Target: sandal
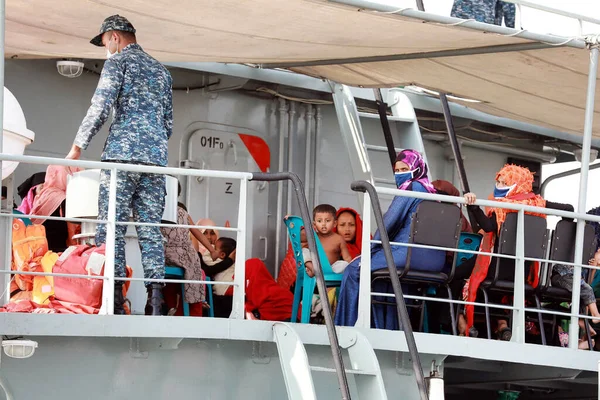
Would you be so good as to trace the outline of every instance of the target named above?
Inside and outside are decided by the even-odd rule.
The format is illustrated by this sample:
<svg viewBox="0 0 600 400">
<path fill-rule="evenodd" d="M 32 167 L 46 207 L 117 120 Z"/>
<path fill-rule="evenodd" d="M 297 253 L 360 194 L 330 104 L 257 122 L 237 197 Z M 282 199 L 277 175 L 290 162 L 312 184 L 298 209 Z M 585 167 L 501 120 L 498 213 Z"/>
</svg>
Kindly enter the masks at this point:
<svg viewBox="0 0 600 400">
<path fill-rule="evenodd" d="M 469 337 L 477 338 L 479 333 L 477 329 L 473 326 L 469 329 Z"/>
<path fill-rule="evenodd" d="M 510 341 L 512 338 L 512 332 L 510 328 L 506 327 L 498 331 L 497 334 L 498 340 L 506 341 Z"/>
</svg>

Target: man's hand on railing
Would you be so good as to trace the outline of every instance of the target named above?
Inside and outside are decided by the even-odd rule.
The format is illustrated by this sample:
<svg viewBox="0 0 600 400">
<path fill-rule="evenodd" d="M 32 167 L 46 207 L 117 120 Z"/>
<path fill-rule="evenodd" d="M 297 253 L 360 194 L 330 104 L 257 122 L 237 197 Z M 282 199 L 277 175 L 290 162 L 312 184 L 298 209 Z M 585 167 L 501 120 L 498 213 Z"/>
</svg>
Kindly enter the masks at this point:
<svg viewBox="0 0 600 400">
<path fill-rule="evenodd" d="M 66 157 L 64 158 L 74 160 L 79 160 L 81 153 L 81 148 L 75 145 L 73 145 L 70 151 Z"/>
</svg>

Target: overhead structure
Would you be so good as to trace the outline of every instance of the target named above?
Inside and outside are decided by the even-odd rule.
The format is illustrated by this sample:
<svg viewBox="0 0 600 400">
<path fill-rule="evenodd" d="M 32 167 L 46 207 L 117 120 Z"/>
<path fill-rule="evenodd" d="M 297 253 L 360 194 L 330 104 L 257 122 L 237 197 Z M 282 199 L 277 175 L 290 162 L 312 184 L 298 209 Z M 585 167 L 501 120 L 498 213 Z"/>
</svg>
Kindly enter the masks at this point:
<svg viewBox="0 0 600 400">
<path fill-rule="evenodd" d="M 339 0 L 352 5 L 320 0 L 290 0 L 283 2 L 234 0 L 209 3 L 184 0 L 169 4 L 136 0 L 125 3 L 115 0 L 76 2 L 65 0 L 7 0 L 6 19 L 6 57 L 31 58 L 104 58 L 103 50 L 88 43 L 106 16 L 118 13 L 130 19 L 138 31 L 138 38 L 143 47 L 161 61 L 211 61 L 276 66 L 354 86 L 385 87 L 413 84 L 474 101 L 463 103 L 470 107 L 494 115 L 514 119 L 568 133 L 582 135 L 589 57 L 583 38 L 566 38 L 539 34 L 432 14 L 412 9 L 397 10 L 393 7 L 363 0 Z M 600 138 L 600 118 L 595 118 L 593 135 Z M 594 113 L 600 113 L 597 105 Z"/>
</svg>

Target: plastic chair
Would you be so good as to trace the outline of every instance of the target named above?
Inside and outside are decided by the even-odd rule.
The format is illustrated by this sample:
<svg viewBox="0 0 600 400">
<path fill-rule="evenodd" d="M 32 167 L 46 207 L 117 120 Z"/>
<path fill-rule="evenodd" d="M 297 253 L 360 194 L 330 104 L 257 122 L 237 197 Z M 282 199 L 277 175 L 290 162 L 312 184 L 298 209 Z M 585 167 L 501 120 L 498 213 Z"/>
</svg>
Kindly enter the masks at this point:
<svg viewBox="0 0 600 400">
<path fill-rule="evenodd" d="M 185 272 L 184 268 L 175 266 L 165 266 L 165 279 L 184 279 Z M 183 307 L 183 316 L 189 316 L 189 304 L 185 300 L 185 290 L 183 282 L 181 285 L 181 295 Z"/>
<path fill-rule="evenodd" d="M 207 300 L 209 307 L 208 316 L 214 318 L 213 297 L 213 285 L 206 285 L 207 296 Z M 210 277 L 207 276 L 205 279 L 207 281 L 211 281 Z"/>
<path fill-rule="evenodd" d="M 479 289 L 484 295 L 486 324 L 488 340 L 492 338 L 491 319 L 490 308 L 486 306 L 489 302 L 489 293 L 496 293 L 512 295 L 514 291 L 515 271 L 516 260 L 497 257 L 491 261 L 486 279 L 480 285 Z M 548 239 L 546 219 L 538 216 L 525 214 L 524 219 L 524 256 L 528 258 L 545 259 Z M 508 213 L 505 221 L 500 228 L 497 253 L 512 256 L 516 254 L 517 213 Z M 535 288 L 525 283 L 525 297 L 535 300 L 536 308 L 541 309 L 541 304 Z M 536 317 L 541 330 L 544 326 L 541 311 Z M 525 278 L 529 275 L 532 262 L 526 262 L 525 269 Z M 541 335 L 542 344 L 546 345 L 545 335 Z M 506 318 L 502 313 L 498 315 Z"/>
<path fill-rule="evenodd" d="M 460 210 L 453 204 L 430 201 L 423 201 L 418 205 L 417 212 L 411 216 L 411 231 L 408 243 L 458 249 L 461 225 Z M 408 284 L 423 288 L 431 286 L 446 288 L 448 300 L 453 300 L 452 292 L 449 285 L 453 278 L 459 255 L 455 252 L 449 272 L 434 272 L 411 269 L 411 258 L 413 247 L 408 247 L 405 267 L 396 271 L 402 284 Z M 371 272 L 372 284 L 378 280 L 392 281 L 387 267 Z M 372 299 L 372 304 L 377 304 L 396 307 L 396 298 L 382 300 Z M 453 335 L 457 335 L 455 310 L 452 304 L 449 309 Z M 421 302 L 414 307 L 421 309 L 421 320 L 418 327 L 423 328 L 425 317 L 425 302 Z"/>
<path fill-rule="evenodd" d="M 461 232 L 460 235 L 458 248 L 465 250 L 475 251 L 479 250 L 480 244 L 481 244 L 482 236 L 478 234 L 474 233 Z M 465 253 L 459 252 L 457 256 L 457 267 L 461 265 L 472 258 L 476 256 L 476 254 L 470 253 Z"/>
<path fill-rule="evenodd" d="M 298 309 L 302 299 L 302 304 L 301 323 L 309 323 L 312 306 L 312 298 L 316 284 L 316 279 L 308 276 L 305 269 L 301 243 L 301 230 L 304 226 L 301 218 L 297 216 L 288 216 L 284 220 L 287 227 L 294 254 L 294 257 L 297 263 L 297 271 L 291 320 L 293 322 L 297 322 Z M 333 271 L 316 233 L 315 234 L 318 255 L 325 282 L 327 286 L 340 286 L 342 280 L 343 274 L 338 274 Z M 322 299 L 322 301 L 327 301 L 327 299 Z"/>
</svg>

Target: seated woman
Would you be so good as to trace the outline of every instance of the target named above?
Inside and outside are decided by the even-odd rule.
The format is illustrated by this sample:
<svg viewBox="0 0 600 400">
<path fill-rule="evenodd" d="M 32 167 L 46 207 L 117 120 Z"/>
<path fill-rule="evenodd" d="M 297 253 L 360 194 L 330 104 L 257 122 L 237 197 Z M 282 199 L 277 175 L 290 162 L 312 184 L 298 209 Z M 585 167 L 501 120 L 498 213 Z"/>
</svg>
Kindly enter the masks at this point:
<svg viewBox="0 0 600 400">
<path fill-rule="evenodd" d="M 210 257 L 210 253 L 205 246 L 202 245 L 194 236 L 190 234 L 190 235 L 194 249 L 198 252 L 201 258 L 202 258 L 207 262 L 213 261 Z M 200 228 L 201 232 L 206 236 L 210 243 L 214 246 L 216 242 L 219 237 L 219 230 L 212 228 Z M 215 227 L 216 225 L 214 221 L 208 218 L 204 218 L 197 221 L 196 225 L 201 226 Z"/>
<path fill-rule="evenodd" d="M 337 225 L 333 229 L 333 231 L 341 235 L 345 241 L 351 257 L 354 258 L 360 256 L 362 247 L 362 221 L 358 212 L 351 208 L 339 208 L 336 214 Z"/>
<path fill-rule="evenodd" d="M 37 192 L 35 197 L 29 214 L 34 215 L 58 217 L 65 217 L 66 199 L 67 177 L 72 174 L 82 169 L 78 168 L 51 165 L 47 169 L 45 176 L 45 181 L 43 185 L 37 187 Z M 69 236 L 69 225 L 66 221 L 48 220 L 41 218 L 35 218 L 31 220 L 34 224 L 41 224 L 45 227 L 49 250 L 56 252 L 63 252 L 68 246 L 71 240 Z"/>
<path fill-rule="evenodd" d="M 564 204 L 548 202 L 532 192 L 533 174 L 526 168 L 514 165 L 505 165 L 496 175 L 496 180 L 493 194 L 489 196 L 490 200 L 508 203 L 519 204 L 563 210 L 568 211 L 573 211 L 573 207 L 568 204 Z M 501 226 L 505 220 L 508 213 L 516 211 L 502 208 L 488 208 L 485 213 L 477 206 L 472 205 L 476 200 L 476 196 L 472 193 L 467 193 L 464 197 L 478 224 L 485 233 L 480 248 L 481 252 L 496 252 L 498 247 L 496 240 Z M 485 255 L 477 255 L 475 266 L 464 290 L 464 300 L 473 303 L 476 299 L 479 286 L 486 278 L 491 260 L 491 256 Z M 474 305 L 465 305 L 466 324 L 463 315 L 459 316 L 459 331 L 469 333 L 474 321 Z M 497 322 L 497 334 L 499 339 L 509 341 L 513 335 L 505 319 L 500 318 Z M 527 280 L 532 286 L 537 287 L 539 276 L 535 263 Z M 526 212 L 527 214 L 545 217 L 547 215 Z"/>
<path fill-rule="evenodd" d="M 194 249 L 190 237 L 190 233 L 201 243 L 209 249 L 209 253 L 214 259 L 218 258 L 218 254 L 210 242 L 199 229 L 193 228 L 189 229 L 183 228 L 161 228 L 161 232 L 166 240 L 165 249 L 165 261 L 166 265 L 178 266 L 185 270 L 185 280 L 196 280 L 200 281 L 205 280 L 205 274 L 201 267 L 201 263 L 198 254 Z M 190 315 L 197 316 L 202 316 L 202 305 L 205 301 L 205 284 L 184 284 L 185 300 L 190 306 Z M 177 223 L 181 225 L 194 225 L 193 221 L 187 211 L 182 204 L 178 204 L 178 218 Z"/>
<path fill-rule="evenodd" d="M 432 193 L 436 192 L 427 177 L 427 167 L 421 155 L 417 151 L 407 149 L 399 153 L 394 164 L 396 182 L 398 189 Z M 344 273 L 335 319 L 336 325 L 352 326 L 356 323 L 357 316 L 359 282 L 360 256 L 349 264 Z M 410 232 L 411 216 L 417 209 L 422 200 L 413 198 L 397 196 L 393 200 L 388 210 L 384 216 L 384 223 L 391 242 L 408 242 Z M 436 250 L 413 248 L 411 259 L 411 269 L 415 270 L 440 272 L 443 268 L 445 263 L 445 252 Z M 395 307 L 379 305 L 373 305 L 373 316 L 375 328 L 386 329 L 399 329 Z M 386 262 L 382 246 L 374 243 L 371 247 L 371 271 L 387 268 Z M 407 247 L 403 246 L 392 246 L 392 253 L 396 268 L 401 269 L 406 265 Z M 378 283 L 373 286 L 373 291 L 389 291 L 388 285 Z M 378 230 L 374 237 L 375 241 L 380 239 L 380 234 Z"/>
<path fill-rule="evenodd" d="M 267 269 L 263 262 L 256 258 L 246 260 L 245 266 L 246 293 L 245 306 L 247 319 L 257 319 L 273 321 L 290 321 L 293 302 L 293 295 L 290 291 L 283 288 L 277 284 Z"/>
</svg>

